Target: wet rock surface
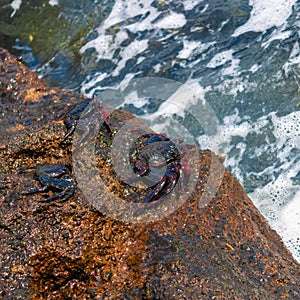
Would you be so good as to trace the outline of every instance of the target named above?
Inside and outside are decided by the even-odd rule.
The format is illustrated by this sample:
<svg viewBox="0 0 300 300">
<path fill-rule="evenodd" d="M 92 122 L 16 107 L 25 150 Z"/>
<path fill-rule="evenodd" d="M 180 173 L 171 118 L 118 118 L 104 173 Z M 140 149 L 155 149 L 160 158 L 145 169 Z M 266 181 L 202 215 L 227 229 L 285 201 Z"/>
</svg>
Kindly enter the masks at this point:
<svg viewBox="0 0 300 300">
<path fill-rule="evenodd" d="M 300 299 L 300 268 L 282 242 L 276 232 L 272 230 L 230 172 L 225 171 L 218 191 L 206 207 L 198 206 L 209 191 L 205 187 L 215 155 L 207 150 L 200 151 L 199 178 L 196 188 L 189 200 L 171 215 L 159 221 L 146 224 L 129 224 L 111 219 L 94 209 L 79 190 L 69 199 L 62 203 L 57 200 L 52 203 L 45 203 L 38 201 L 51 194 L 50 192 L 27 195 L 23 192 L 40 185 L 34 176 L 32 165 L 55 163 L 72 163 L 71 150 L 71 140 L 65 143 L 61 142 L 66 130 L 61 119 L 71 106 L 85 100 L 82 95 L 49 87 L 6 50 L 0 49 L 0 165 L 0 251 L 1 263 L 0 296 L 4 299 L 193 299 Z M 111 175 L 111 170 L 103 165 L 101 172 L 108 182 L 117 185 Z M 127 120 L 131 114 L 122 111 L 117 114 L 117 121 Z M 220 178 L 215 177 L 212 181 L 219 182 Z"/>
</svg>

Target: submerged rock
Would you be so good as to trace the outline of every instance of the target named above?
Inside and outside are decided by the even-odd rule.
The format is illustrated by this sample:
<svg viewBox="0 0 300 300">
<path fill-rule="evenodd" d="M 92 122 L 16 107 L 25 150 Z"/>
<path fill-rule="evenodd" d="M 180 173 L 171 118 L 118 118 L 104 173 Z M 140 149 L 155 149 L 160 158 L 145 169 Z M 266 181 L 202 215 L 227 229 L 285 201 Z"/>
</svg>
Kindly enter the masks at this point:
<svg viewBox="0 0 300 300">
<path fill-rule="evenodd" d="M 79 190 L 69 199 L 58 206 L 59 202 L 45 203 L 38 201 L 47 196 L 41 194 L 27 195 L 23 193 L 38 184 L 34 177 L 34 165 L 41 164 L 72 163 L 71 142 L 61 143 L 65 130 L 62 120 L 69 107 L 85 100 L 82 95 L 49 87 L 6 50 L 0 49 L 0 89 L 1 93 L 0 108 L 0 165 L 0 231 L 1 277 L 0 294 L 3 299 L 214 299 L 300 299 L 300 268 L 275 231 L 271 229 L 242 188 L 230 172 L 225 169 L 223 178 L 210 176 L 211 184 L 220 183 L 218 191 L 204 208 L 199 204 L 210 192 L 205 186 L 209 174 L 213 173 L 211 162 L 217 157 L 209 150 L 199 152 L 199 178 L 196 188 L 189 199 L 176 211 L 162 220 L 146 224 L 132 224 L 114 220 L 93 208 Z M 101 173 L 115 188 L 117 193 L 122 191 L 111 175 L 111 169 L 103 167 Z M 130 119 L 130 114 L 120 110 L 114 122 Z"/>
</svg>

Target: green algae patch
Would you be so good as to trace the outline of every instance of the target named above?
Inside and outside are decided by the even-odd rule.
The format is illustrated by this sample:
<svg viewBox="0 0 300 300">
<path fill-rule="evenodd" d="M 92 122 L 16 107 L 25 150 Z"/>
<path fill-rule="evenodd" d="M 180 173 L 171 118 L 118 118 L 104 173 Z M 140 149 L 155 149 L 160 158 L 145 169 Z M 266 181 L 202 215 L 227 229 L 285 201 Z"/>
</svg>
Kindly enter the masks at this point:
<svg viewBox="0 0 300 300">
<path fill-rule="evenodd" d="M 18 37 L 21 45 L 28 44 L 32 49 L 34 53 L 38 55 L 41 63 L 47 62 L 57 52 L 62 52 L 66 51 L 70 59 L 75 59 L 79 54 L 79 50 L 85 42 L 85 37 L 94 24 L 93 19 L 93 15 L 79 16 L 74 17 L 61 7 L 48 5 L 48 0 L 41 0 L 37 1 L 22 1 L 20 9 L 16 11 L 12 17 L 13 11 L 12 7 L 8 4 L 0 6 L 0 12 L 4 13 L 0 30 L 0 39 L 9 39 L 11 44 Z"/>
</svg>

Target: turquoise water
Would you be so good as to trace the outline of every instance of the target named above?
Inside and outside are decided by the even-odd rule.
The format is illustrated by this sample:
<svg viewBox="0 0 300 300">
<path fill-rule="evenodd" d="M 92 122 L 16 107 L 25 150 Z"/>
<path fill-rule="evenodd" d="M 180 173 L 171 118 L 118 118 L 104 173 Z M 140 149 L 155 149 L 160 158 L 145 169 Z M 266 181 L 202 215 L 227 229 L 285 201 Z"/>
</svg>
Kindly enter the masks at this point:
<svg viewBox="0 0 300 300">
<path fill-rule="evenodd" d="M 299 33 L 300 21 L 300 2 L 294 0 L 254 1 L 207 1 L 197 0 L 175 1 L 118 0 L 114 1 L 16 1 L 4 1 L 0 8 L 3 12 L 0 35 L 0 45 L 23 57 L 24 62 L 47 80 L 50 84 L 79 91 L 91 97 L 100 95 L 108 89 L 124 90 L 132 78 L 154 76 L 175 80 L 195 90 L 201 100 L 209 104 L 217 120 L 214 132 L 209 134 L 186 116 L 179 116 L 171 112 L 164 118 L 160 117 L 165 99 L 145 98 L 134 101 L 125 100 L 119 104 L 149 122 L 154 130 L 174 134 L 174 128 L 185 122 L 189 129 L 176 134 L 187 136 L 201 147 L 227 154 L 225 164 L 241 182 L 250 196 L 274 229 L 278 231 L 297 259 L 300 260 L 300 163 L 300 121 L 300 72 L 299 68 L 300 60 Z M 195 112 L 189 101 L 182 100 L 182 105 L 187 112 Z"/>
</svg>

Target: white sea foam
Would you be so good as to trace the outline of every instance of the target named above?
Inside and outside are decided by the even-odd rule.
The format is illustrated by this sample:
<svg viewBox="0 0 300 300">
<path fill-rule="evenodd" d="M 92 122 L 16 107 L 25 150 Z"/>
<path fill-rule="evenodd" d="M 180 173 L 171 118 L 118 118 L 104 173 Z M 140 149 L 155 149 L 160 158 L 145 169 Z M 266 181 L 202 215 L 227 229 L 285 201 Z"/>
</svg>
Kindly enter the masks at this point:
<svg viewBox="0 0 300 300">
<path fill-rule="evenodd" d="M 300 261 L 300 215 L 300 190 L 298 190 L 293 198 L 284 208 L 281 212 L 279 216 L 277 224 L 274 226 L 282 237 L 284 241 L 297 260 Z"/>
<path fill-rule="evenodd" d="M 300 63 L 300 50 L 299 43 L 300 42 L 296 41 L 293 47 L 288 60 L 283 67 L 284 70 L 286 75 L 287 75 L 291 72 L 292 72 L 298 83 L 298 86 L 300 86 L 300 73 L 299 69 Z"/>
<path fill-rule="evenodd" d="M 133 92 L 126 96 L 124 100 L 124 104 L 133 104 L 135 107 L 140 108 L 147 104 L 148 102 L 148 98 L 143 98 L 139 97 L 136 91 L 133 91 Z"/>
<path fill-rule="evenodd" d="M 224 66 L 220 71 L 218 75 L 223 77 L 227 75 L 231 75 L 229 76 L 234 77 L 240 76 L 240 71 L 241 69 L 239 65 L 240 63 L 240 59 L 234 58 L 233 57 L 233 50 L 230 49 L 219 53 L 215 55 L 207 65 L 208 68 L 215 68 L 219 67 Z M 242 83 L 240 79 L 238 79 L 237 86 L 239 87 L 238 90 L 241 91 Z M 226 87 L 226 82 L 222 82 L 222 87 Z M 230 80 L 232 85 L 234 79 Z M 231 92 L 231 94 L 237 94 Z M 233 91 L 232 86 L 231 89 Z"/>
<path fill-rule="evenodd" d="M 58 5 L 59 5 L 58 0 L 49 0 L 48 4 L 49 2 L 49 5 L 53 6 Z"/>
<path fill-rule="evenodd" d="M 204 1 L 202 0 L 186 0 L 182 1 L 185 10 L 190 10 L 192 9 L 200 3 Z"/>
<path fill-rule="evenodd" d="M 236 29 L 233 36 L 237 36 L 249 31 L 264 32 L 270 28 L 274 26 L 280 28 L 284 27 L 288 18 L 292 12 L 292 8 L 296 1 L 294 0 L 263 0 L 265 1 L 257 0 L 250 0 L 249 3 L 253 8 L 252 9 L 250 19 L 244 24 Z"/>
<path fill-rule="evenodd" d="M 133 1 L 117 0 L 110 14 L 103 22 L 98 29 L 98 36 L 83 46 L 80 51 L 83 53 L 90 48 L 94 48 L 97 53 L 98 59 L 112 59 L 118 66 L 114 71 L 114 76 L 118 75 L 121 69 L 125 66 L 127 61 L 135 56 L 147 48 L 148 38 L 144 40 L 134 41 L 122 50 L 121 59 L 114 58 L 115 51 L 121 47 L 121 43 L 128 38 L 127 30 L 134 33 L 141 32 L 145 30 L 151 30 L 160 31 L 164 29 L 171 29 L 182 28 L 186 23 L 185 15 L 176 13 L 170 10 L 164 17 L 157 20 L 159 13 L 157 9 L 152 6 L 150 2 L 139 0 Z M 142 15 L 145 17 L 138 22 L 125 22 L 127 20 Z M 166 39 L 175 33 L 170 33 L 170 35 L 162 39 Z M 108 34 L 108 29 L 111 29 L 112 34 Z M 122 25 L 118 25 L 124 21 L 125 21 Z"/>
<path fill-rule="evenodd" d="M 207 65 L 208 68 L 215 68 L 223 65 L 227 62 L 228 62 L 232 61 L 233 57 L 232 59 L 233 50 L 227 50 L 222 52 L 221 52 L 215 55 Z"/>
<path fill-rule="evenodd" d="M 148 45 L 148 41 L 146 40 L 140 40 L 142 41 L 135 40 L 127 47 L 122 49 L 120 54 L 122 58 L 118 63 L 117 67 L 115 69 L 112 74 L 113 76 L 117 76 L 121 70 L 125 67 L 126 62 L 127 62 L 129 57 L 132 58 L 136 57 L 137 54 L 141 53 L 147 49 Z"/>
<path fill-rule="evenodd" d="M 11 17 L 13 17 L 17 11 L 18 10 L 19 10 L 22 3 L 22 0 L 13 0 L 11 4 L 10 5 L 13 9 L 13 11 L 10 16 Z"/>
<path fill-rule="evenodd" d="M 209 91 L 210 87 L 205 89 L 199 85 L 198 81 L 190 79 L 185 85 L 178 84 L 180 88 L 161 104 L 157 112 L 150 114 L 152 115 L 143 116 L 143 120 L 155 131 L 169 133 L 174 138 L 188 137 L 190 134 L 184 126 L 173 119 L 174 114 L 183 118 L 185 117 L 185 112 L 191 112 L 196 119 L 205 129 L 208 135 L 213 128 L 212 123 L 218 126 L 218 120 L 214 112 L 206 102 L 204 97 L 205 93 Z M 206 124 L 206 120 L 208 117 L 211 121 L 208 127 Z M 205 112 L 199 108 L 199 103 L 202 103 L 201 108 L 205 108 Z"/>
<path fill-rule="evenodd" d="M 252 65 L 252 67 L 248 70 L 253 73 L 254 73 L 260 68 L 258 64 L 256 64 Z"/>
<path fill-rule="evenodd" d="M 171 29 L 182 28 L 186 23 L 185 15 L 172 12 L 171 13 L 162 19 L 157 22 L 154 23 L 156 27 L 167 29 Z"/>
<path fill-rule="evenodd" d="M 289 30 L 283 31 L 284 30 L 283 28 L 279 29 L 277 27 L 277 29 L 273 31 L 270 37 L 268 37 L 266 41 L 262 43 L 262 47 L 268 47 L 271 43 L 272 41 L 277 40 L 284 40 L 288 38 L 291 34 L 293 32 Z"/>
<path fill-rule="evenodd" d="M 201 43 L 200 43 L 197 41 L 190 41 L 185 39 L 183 42 L 183 46 L 184 46 L 182 50 L 181 50 L 177 56 L 177 58 L 186 59 L 190 57 L 191 57 L 195 50 L 196 49 L 198 48 Z"/>
<path fill-rule="evenodd" d="M 91 88 L 93 87 L 98 83 L 102 81 L 103 79 L 107 77 L 108 74 L 104 72 L 98 72 L 94 74 L 93 75 L 92 77 L 88 76 L 85 81 L 85 82 L 82 83 L 82 90 L 85 91 L 85 95 L 91 98 L 92 98 L 94 93 L 95 89 Z M 90 90 L 88 93 L 87 90 Z"/>
<path fill-rule="evenodd" d="M 270 224 L 272 228 L 276 230 L 281 236 L 286 245 L 293 254 L 296 259 L 300 262 L 300 193 L 299 186 L 292 185 L 291 176 L 296 174 L 297 169 L 296 165 L 290 165 L 289 168 L 284 170 L 284 172 L 279 175 L 277 179 L 273 181 L 261 188 L 255 190 L 253 193 L 249 194 L 250 197 L 266 218 Z"/>
<path fill-rule="evenodd" d="M 98 36 L 94 39 L 90 41 L 81 48 L 81 53 L 85 52 L 88 48 L 94 48 L 97 52 L 99 59 L 112 59 L 115 51 L 128 36 L 125 30 L 119 27 L 119 23 L 126 20 L 134 17 L 141 14 L 145 14 L 148 12 L 150 13 L 146 19 L 142 22 L 130 24 L 133 26 L 128 25 L 124 27 L 129 27 L 132 31 L 137 25 L 139 28 L 139 30 L 143 30 L 148 29 L 150 25 L 154 18 L 153 13 L 155 10 L 150 3 L 148 4 L 144 1 L 129 1 L 117 0 L 114 5 L 110 14 L 103 22 L 98 29 Z M 107 29 L 115 27 L 116 36 L 107 33 Z M 152 14 L 152 18 L 150 17 Z"/>
<path fill-rule="evenodd" d="M 202 54 L 200 58 L 189 63 L 188 67 L 192 69 L 192 68 L 200 62 L 207 57 L 207 56 L 208 55 L 203 53 L 210 48 L 211 48 L 217 43 L 215 42 L 200 43 L 199 41 L 195 42 L 187 40 L 183 40 L 183 49 L 178 53 L 177 58 L 180 59 L 190 59 L 194 56 L 200 54 Z"/>
</svg>

